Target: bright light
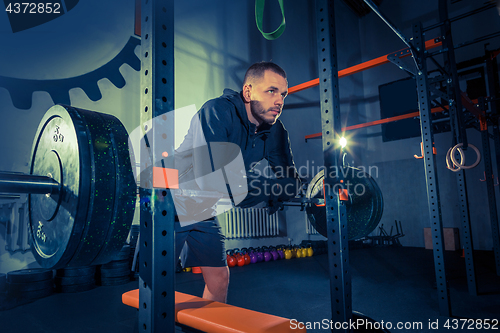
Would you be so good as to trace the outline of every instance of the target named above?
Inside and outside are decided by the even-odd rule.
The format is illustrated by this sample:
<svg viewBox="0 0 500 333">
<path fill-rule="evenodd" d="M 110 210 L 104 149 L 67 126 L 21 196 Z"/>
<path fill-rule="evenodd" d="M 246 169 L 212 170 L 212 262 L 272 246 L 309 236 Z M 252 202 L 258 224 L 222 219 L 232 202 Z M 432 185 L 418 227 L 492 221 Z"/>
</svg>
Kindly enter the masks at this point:
<svg viewBox="0 0 500 333">
<path fill-rule="evenodd" d="M 341 137 L 339 141 L 340 144 L 342 148 L 345 148 L 347 144 L 347 139 L 345 137 Z"/>
</svg>

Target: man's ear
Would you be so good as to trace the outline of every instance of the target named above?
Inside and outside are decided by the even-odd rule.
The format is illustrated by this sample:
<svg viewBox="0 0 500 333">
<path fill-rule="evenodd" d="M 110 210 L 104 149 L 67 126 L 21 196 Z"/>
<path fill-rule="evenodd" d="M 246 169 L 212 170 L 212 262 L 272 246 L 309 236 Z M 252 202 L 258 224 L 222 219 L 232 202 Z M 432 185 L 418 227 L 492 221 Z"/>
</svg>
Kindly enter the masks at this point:
<svg viewBox="0 0 500 333">
<path fill-rule="evenodd" d="M 251 99 L 251 90 L 252 88 L 251 84 L 245 84 L 243 87 L 242 96 L 243 94 L 244 102 L 246 103 L 250 103 Z"/>
</svg>

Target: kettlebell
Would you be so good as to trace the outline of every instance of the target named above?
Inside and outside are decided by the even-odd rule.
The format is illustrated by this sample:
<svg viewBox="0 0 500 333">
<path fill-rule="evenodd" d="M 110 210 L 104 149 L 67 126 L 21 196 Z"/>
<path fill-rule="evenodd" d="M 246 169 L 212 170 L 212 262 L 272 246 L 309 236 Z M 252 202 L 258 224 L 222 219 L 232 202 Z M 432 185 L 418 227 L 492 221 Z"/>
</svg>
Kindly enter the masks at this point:
<svg viewBox="0 0 500 333">
<path fill-rule="evenodd" d="M 261 248 L 257 248 L 256 253 L 257 258 L 257 262 L 261 262 L 264 261 L 264 256 L 262 251 Z"/>
<path fill-rule="evenodd" d="M 279 258 L 281 259 L 285 259 L 285 254 L 283 249 L 278 249 Z"/>
<path fill-rule="evenodd" d="M 231 250 L 227 250 L 226 253 L 226 259 L 228 267 L 234 267 L 236 265 L 236 261 L 234 257 L 232 256 L 232 252 Z"/>
<path fill-rule="evenodd" d="M 277 251 L 274 247 L 271 247 L 271 248 L 270 252 L 273 258 L 274 261 L 275 259 L 275 261 L 280 259 L 279 256 L 278 252 Z"/>
<path fill-rule="evenodd" d="M 280 259 L 285 259 L 285 255 L 286 245 L 284 244 L 280 244 L 278 247 L 278 252 L 280 256 Z"/>
<path fill-rule="evenodd" d="M 307 249 L 307 256 L 309 257 L 313 256 L 314 252 L 312 247 L 309 243 L 309 247 Z"/>
<path fill-rule="evenodd" d="M 307 249 L 305 247 L 301 247 L 301 256 L 302 258 L 307 257 Z"/>
<path fill-rule="evenodd" d="M 272 256 L 267 246 L 263 246 L 262 249 L 264 251 L 263 255 L 264 253 L 264 261 L 267 262 L 272 260 Z"/>
<path fill-rule="evenodd" d="M 237 265 L 240 266 L 244 266 L 245 264 L 245 260 L 244 256 L 243 256 L 240 254 L 238 254 L 238 256 L 236 260 L 237 260 Z"/>
<path fill-rule="evenodd" d="M 285 259 L 292 259 L 292 251 L 288 248 L 287 248 L 284 253 L 285 257 Z"/>
<path fill-rule="evenodd" d="M 258 262 L 258 259 L 256 254 L 252 252 L 249 254 L 250 258 L 250 263 L 254 264 Z"/>
<path fill-rule="evenodd" d="M 236 248 L 233 250 L 235 254 L 234 256 L 236 260 L 236 265 L 239 266 L 244 266 L 245 264 L 245 260 L 243 256 L 240 252 L 240 249 L 238 248 Z"/>
<path fill-rule="evenodd" d="M 244 259 L 245 265 L 247 265 L 251 263 L 251 258 L 249 254 L 247 253 L 246 253 L 243 255 Z"/>
<path fill-rule="evenodd" d="M 257 263 L 257 256 L 254 248 L 253 247 L 249 247 L 247 252 L 250 258 L 250 263 L 252 264 Z"/>
</svg>

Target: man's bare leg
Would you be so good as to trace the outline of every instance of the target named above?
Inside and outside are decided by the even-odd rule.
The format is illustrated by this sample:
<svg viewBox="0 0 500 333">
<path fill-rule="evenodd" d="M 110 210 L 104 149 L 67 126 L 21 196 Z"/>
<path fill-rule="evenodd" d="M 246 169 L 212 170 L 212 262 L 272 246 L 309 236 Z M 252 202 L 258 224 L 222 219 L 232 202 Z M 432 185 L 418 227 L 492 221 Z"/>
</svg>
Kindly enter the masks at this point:
<svg viewBox="0 0 500 333">
<path fill-rule="evenodd" d="M 202 271 L 205 282 L 205 287 L 203 295 L 203 298 L 210 300 L 226 303 L 227 299 L 227 294 L 229 282 L 229 269 L 227 266 L 223 267 L 200 267 Z"/>
</svg>

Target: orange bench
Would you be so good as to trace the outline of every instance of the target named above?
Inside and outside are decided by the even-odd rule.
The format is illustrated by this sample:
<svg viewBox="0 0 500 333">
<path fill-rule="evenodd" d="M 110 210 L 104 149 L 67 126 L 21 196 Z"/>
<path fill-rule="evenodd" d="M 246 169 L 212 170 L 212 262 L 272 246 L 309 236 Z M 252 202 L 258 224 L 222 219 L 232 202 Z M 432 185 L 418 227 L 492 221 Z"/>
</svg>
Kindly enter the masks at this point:
<svg viewBox="0 0 500 333">
<path fill-rule="evenodd" d="M 306 332 L 306 329 L 291 329 L 290 320 L 285 318 L 237 307 L 223 303 L 208 300 L 187 294 L 176 292 L 175 297 L 175 319 L 177 323 L 205 332 L 224 333 L 234 333 L 239 332 L 252 333 L 256 333 Z M 123 304 L 139 309 L 139 290 L 135 289 L 125 293 L 121 296 Z"/>
</svg>

